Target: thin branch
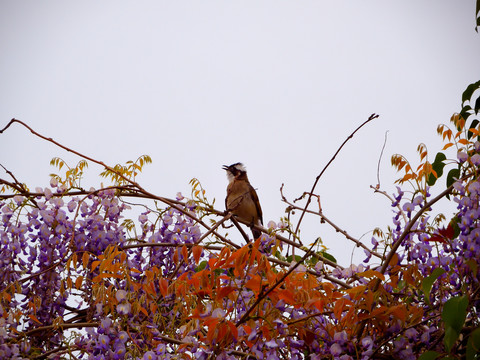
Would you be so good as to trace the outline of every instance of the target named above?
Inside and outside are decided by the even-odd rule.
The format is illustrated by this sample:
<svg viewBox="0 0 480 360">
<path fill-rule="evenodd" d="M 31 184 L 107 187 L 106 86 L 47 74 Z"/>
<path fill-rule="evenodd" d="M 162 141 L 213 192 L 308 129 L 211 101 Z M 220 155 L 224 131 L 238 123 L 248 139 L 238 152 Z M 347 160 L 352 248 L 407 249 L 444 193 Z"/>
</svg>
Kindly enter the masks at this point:
<svg viewBox="0 0 480 360">
<path fill-rule="evenodd" d="M 376 114 L 372 114 L 369 118 L 352 132 L 345 140 L 337 150 L 333 156 L 320 173 L 316 178 L 309 195 L 305 206 L 298 222 L 295 230 L 295 234 L 297 234 L 301 223 L 311 201 L 312 196 L 319 180 L 323 174 L 330 165 L 335 159 L 338 154 L 347 142 L 352 138 L 353 138 L 354 134 L 358 131 L 365 125 L 371 121 L 379 117 L 380 116 Z"/>
<path fill-rule="evenodd" d="M 403 241 L 410 232 L 412 228 L 416 222 L 421 216 L 426 211 L 431 208 L 431 206 L 440 200 L 447 195 L 451 193 L 454 188 L 454 183 L 448 187 L 448 188 L 431 200 L 424 205 L 415 215 L 409 222 L 400 236 L 395 242 L 392 246 L 392 248 L 387 255 L 385 260 L 380 270 L 381 274 L 385 274 L 390 262 L 395 254 L 397 250 Z M 377 291 L 379 284 L 379 280 L 373 290 L 373 291 Z"/>
<path fill-rule="evenodd" d="M 387 140 L 387 137 L 388 131 L 385 132 L 384 144 L 383 144 L 381 152 L 379 158 L 377 166 L 377 188 L 380 188 L 380 174 L 379 176 L 380 171 L 380 167 L 381 161 L 386 144 Z"/>
<path fill-rule="evenodd" d="M 319 216 L 323 221 L 327 223 L 331 226 L 338 232 L 345 236 L 349 240 L 355 243 L 357 247 L 361 247 L 380 259 L 383 259 L 384 257 L 369 248 L 359 240 L 351 236 L 344 230 L 335 224 L 330 220 L 321 212 L 317 212 L 310 210 L 306 210 L 307 213 L 313 214 Z M 282 197 L 282 201 L 286 203 L 293 209 L 300 210 L 304 210 L 304 209 L 293 204 L 289 202 L 286 198 Z"/>
<path fill-rule="evenodd" d="M 258 306 L 260 302 L 264 299 L 290 275 L 300 264 L 302 264 L 312 251 L 313 247 L 317 244 L 315 241 L 304 255 L 299 261 L 289 268 L 289 270 L 284 273 L 282 277 L 275 282 L 268 290 L 262 292 L 258 295 L 257 299 L 252 306 L 250 306 L 247 310 L 237 322 L 236 327 L 240 326 L 243 323 L 248 319 L 251 312 Z"/>
<path fill-rule="evenodd" d="M 388 198 L 391 202 L 392 204 L 395 203 L 395 200 L 389 195 L 384 191 L 380 190 L 377 188 L 371 185 L 369 187 L 373 189 L 375 193 L 379 193 L 383 195 Z M 405 223 L 407 223 L 408 222 L 407 217 L 405 213 L 401 207 L 400 204 L 397 204 L 396 206 L 403 218 Z"/>
</svg>

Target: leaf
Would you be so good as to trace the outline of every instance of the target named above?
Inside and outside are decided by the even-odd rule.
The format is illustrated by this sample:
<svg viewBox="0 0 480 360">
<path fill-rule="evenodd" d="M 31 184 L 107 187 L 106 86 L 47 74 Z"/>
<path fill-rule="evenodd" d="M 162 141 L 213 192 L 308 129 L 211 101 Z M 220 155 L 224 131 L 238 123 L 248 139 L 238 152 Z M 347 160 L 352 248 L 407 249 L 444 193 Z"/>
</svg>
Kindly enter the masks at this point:
<svg viewBox="0 0 480 360">
<path fill-rule="evenodd" d="M 468 301 L 467 296 L 459 296 L 449 299 L 445 304 L 442 313 L 442 319 L 445 324 L 445 332 L 444 343 L 447 350 L 449 352 L 459 336 L 464 324 L 467 313 Z"/>
<path fill-rule="evenodd" d="M 29 314 L 28 317 L 32 320 L 36 322 L 41 325 L 42 325 L 42 324 L 35 315 L 31 314 Z"/>
<path fill-rule="evenodd" d="M 455 343 L 458 338 L 459 334 L 454 329 L 450 327 L 446 327 L 444 337 L 444 344 L 447 351 L 450 352 L 451 349 Z"/>
<path fill-rule="evenodd" d="M 83 276 L 80 276 L 76 279 L 75 284 L 75 288 L 77 289 L 81 289 L 81 286 L 83 282 Z"/>
<path fill-rule="evenodd" d="M 101 262 L 102 261 L 97 260 L 95 261 L 93 261 L 91 267 L 91 272 L 95 271 L 95 270 Z"/>
<path fill-rule="evenodd" d="M 252 278 L 245 283 L 245 286 L 250 289 L 255 293 L 260 293 L 261 289 L 262 283 L 261 277 L 258 275 L 256 274 L 252 276 Z"/>
<path fill-rule="evenodd" d="M 476 90 L 480 88 L 480 81 L 475 82 L 477 83 L 473 83 L 469 85 L 463 93 L 462 96 L 462 103 L 471 99 L 471 97 Z M 477 25 L 478 23 L 478 17 L 477 19 Z M 477 2 L 477 6 L 478 8 L 478 4 Z"/>
<path fill-rule="evenodd" d="M 383 281 L 385 280 L 385 276 L 381 273 L 377 271 L 371 269 L 357 274 L 359 276 L 370 278 L 375 277 Z"/>
<path fill-rule="evenodd" d="M 441 152 L 440 152 L 436 154 L 436 156 L 434 162 L 432 163 L 432 167 L 433 171 L 435 171 L 437 176 L 436 176 L 432 173 L 430 174 L 427 182 L 429 186 L 433 186 L 438 178 L 440 178 L 443 174 L 443 170 L 445 165 L 444 161 L 446 160 L 446 155 Z"/>
<path fill-rule="evenodd" d="M 204 260 L 196 267 L 195 271 L 198 272 L 206 268 L 207 264 L 207 262 L 208 261 Z"/>
<path fill-rule="evenodd" d="M 460 116 L 466 120 L 468 119 L 468 118 L 471 114 L 472 109 L 470 105 L 465 105 L 462 109 L 460 113 Z"/>
<path fill-rule="evenodd" d="M 479 114 L 478 113 L 480 110 L 480 97 L 478 97 L 475 102 L 474 108 L 475 114 Z"/>
<path fill-rule="evenodd" d="M 192 249 L 193 256 L 196 264 L 198 264 L 199 261 L 202 253 L 203 251 L 203 247 L 198 245 L 194 245 Z"/>
<path fill-rule="evenodd" d="M 300 262 L 302 258 L 300 255 L 295 255 L 295 262 Z M 289 255 L 287 258 L 287 262 L 290 262 L 291 263 L 293 259 L 293 255 Z"/>
<path fill-rule="evenodd" d="M 476 130 L 477 125 L 479 124 L 479 120 L 475 119 L 476 120 L 473 120 L 470 126 L 470 129 L 467 134 L 467 138 L 470 139 L 474 134 L 474 131 L 471 130 Z M 478 134 L 475 134 L 476 135 L 478 136 Z M 480 100 L 480 97 L 479 98 Z"/>
<path fill-rule="evenodd" d="M 82 256 L 82 264 L 84 269 L 87 269 L 89 257 L 89 253 L 85 251 Z"/>
<path fill-rule="evenodd" d="M 417 359 L 420 360 L 434 360 L 438 358 L 441 354 L 435 351 L 428 351 L 424 353 Z"/>
<path fill-rule="evenodd" d="M 430 298 L 429 300 L 431 289 L 433 285 L 433 284 L 441 275 L 445 273 L 445 270 L 441 268 L 435 268 L 432 273 L 432 274 L 425 278 L 422 282 L 422 289 L 424 293 L 425 297 L 425 301 L 429 304 L 430 304 Z"/>
<path fill-rule="evenodd" d="M 184 244 L 181 249 L 182 256 L 185 262 L 188 262 L 188 250 L 186 246 Z"/>
<path fill-rule="evenodd" d="M 235 290 L 235 288 L 231 286 L 226 286 L 221 288 L 220 288 L 217 293 L 216 296 L 217 301 L 221 300 L 226 297 L 233 291 Z"/>
<path fill-rule="evenodd" d="M 459 168 L 455 168 L 457 169 L 451 169 L 447 175 L 446 186 L 449 187 L 460 177 L 460 172 Z"/>
<path fill-rule="evenodd" d="M 277 292 L 279 299 L 283 300 L 288 304 L 292 305 L 296 304 L 295 298 L 291 291 L 287 289 L 282 290 L 282 289 Z"/>
<path fill-rule="evenodd" d="M 329 260 L 335 263 L 337 263 L 337 261 L 335 257 L 325 251 L 321 251 L 323 252 L 320 252 L 320 255 Z"/>
<path fill-rule="evenodd" d="M 466 356 L 467 360 L 473 360 L 477 357 L 474 355 L 476 355 L 480 354 L 480 328 L 476 328 L 470 335 L 468 339 L 467 345 Z"/>
</svg>

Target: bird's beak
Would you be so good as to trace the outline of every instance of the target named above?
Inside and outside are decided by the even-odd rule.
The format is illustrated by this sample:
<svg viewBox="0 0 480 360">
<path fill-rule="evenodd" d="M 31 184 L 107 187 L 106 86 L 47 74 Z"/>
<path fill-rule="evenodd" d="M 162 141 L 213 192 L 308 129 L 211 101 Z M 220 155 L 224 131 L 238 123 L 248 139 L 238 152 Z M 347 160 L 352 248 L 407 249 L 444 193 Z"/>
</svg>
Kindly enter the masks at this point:
<svg viewBox="0 0 480 360">
<path fill-rule="evenodd" d="M 227 171 L 229 168 L 227 165 L 223 165 L 222 168 L 222 169 Z"/>
</svg>

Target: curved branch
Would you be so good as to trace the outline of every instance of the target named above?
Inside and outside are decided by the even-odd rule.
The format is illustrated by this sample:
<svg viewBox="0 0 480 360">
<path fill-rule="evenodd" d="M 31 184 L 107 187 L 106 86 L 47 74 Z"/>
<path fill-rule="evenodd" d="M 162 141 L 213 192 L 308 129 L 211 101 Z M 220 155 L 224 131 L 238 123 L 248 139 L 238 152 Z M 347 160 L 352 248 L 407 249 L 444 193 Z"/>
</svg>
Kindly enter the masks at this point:
<svg viewBox="0 0 480 360">
<path fill-rule="evenodd" d="M 301 223 L 311 201 L 312 196 L 319 180 L 323 174 L 330 165 L 335 159 L 338 154 L 347 142 L 352 138 L 353 138 L 354 134 L 358 131 L 365 125 L 371 121 L 379 117 L 376 113 L 370 115 L 370 117 L 353 131 L 345 140 L 337 150 L 333 156 L 325 166 L 320 173 L 316 178 L 311 190 L 310 189 L 309 195 L 307 199 L 307 202 L 303 210 L 295 230 L 295 234 L 297 234 Z"/>
</svg>

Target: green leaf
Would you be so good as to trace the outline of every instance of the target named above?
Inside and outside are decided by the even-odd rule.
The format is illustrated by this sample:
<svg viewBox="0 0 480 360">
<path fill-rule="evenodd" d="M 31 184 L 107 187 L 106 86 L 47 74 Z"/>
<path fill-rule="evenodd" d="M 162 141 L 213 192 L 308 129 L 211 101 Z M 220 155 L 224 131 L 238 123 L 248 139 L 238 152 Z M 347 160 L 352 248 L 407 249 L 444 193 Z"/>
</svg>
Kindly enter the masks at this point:
<svg viewBox="0 0 480 360">
<path fill-rule="evenodd" d="M 476 328 L 469 336 L 467 344 L 466 357 L 467 360 L 473 360 L 477 357 L 474 355 L 476 355 L 480 354 L 480 328 Z"/>
<path fill-rule="evenodd" d="M 476 260 L 471 259 L 467 261 L 466 262 L 466 263 L 471 270 L 473 274 L 476 274 L 478 270 L 478 264 Z"/>
<path fill-rule="evenodd" d="M 454 169 L 451 169 L 448 174 L 447 177 L 446 183 L 447 187 L 450 187 L 460 176 L 460 169 L 458 168 Z"/>
<path fill-rule="evenodd" d="M 449 299 L 444 305 L 442 313 L 442 319 L 445 325 L 445 329 L 444 344 L 449 353 L 459 336 L 464 324 L 467 313 L 468 301 L 467 296 L 460 296 Z"/>
<path fill-rule="evenodd" d="M 417 359 L 420 360 L 434 360 L 438 358 L 441 354 L 435 351 L 428 351 L 424 353 Z"/>
<path fill-rule="evenodd" d="M 463 93 L 462 96 L 462 104 L 466 101 L 471 99 L 471 97 L 476 90 L 480 88 L 480 81 L 475 82 L 477 83 L 473 83 L 469 85 Z"/>
<path fill-rule="evenodd" d="M 465 294 L 464 296 L 460 296 L 454 297 L 448 300 L 444 305 L 442 313 L 442 319 L 447 327 L 448 325 L 459 332 L 461 331 L 466 317 L 468 304 L 468 298 Z"/>
<path fill-rule="evenodd" d="M 422 289 L 424 293 L 425 297 L 425 301 L 429 304 L 430 304 L 430 298 L 429 300 L 431 289 L 433 285 L 433 284 L 441 275 L 445 273 L 445 270 L 441 268 L 437 268 L 433 270 L 432 274 L 425 278 L 422 282 Z"/>
<path fill-rule="evenodd" d="M 451 349 L 455 343 L 459 336 L 459 333 L 456 331 L 451 327 L 446 327 L 445 329 L 444 340 L 444 344 L 447 351 L 450 352 Z"/>
<path fill-rule="evenodd" d="M 337 261 L 335 257 L 328 253 L 324 251 L 319 253 L 321 254 L 319 255 L 321 255 L 325 258 L 335 263 L 337 263 Z"/>
<path fill-rule="evenodd" d="M 480 97 L 478 97 L 475 102 L 474 108 L 475 114 L 479 114 L 478 113 L 480 110 Z"/>
<path fill-rule="evenodd" d="M 475 119 L 476 120 L 473 120 L 469 128 L 476 128 L 479 123 L 479 120 Z M 469 139 L 474 135 L 471 131 L 468 131 L 467 136 L 468 140 Z M 480 97 L 479 98 L 480 100 Z"/>
<path fill-rule="evenodd" d="M 300 262 L 302 260 L 302 256 L 298 255 L 295 255 L 295 262 Z M 291 263 L 293 259 L 293 256 L 291 255 L 290 254 L 287 258 L 287 262 L 290 262 Z"/>
<path fill-rule="evenodd" d="M 472 115 L 471 110 L 472 112 L 472 107 L 469 105 L 465 105 L 462 109 L 460 113 L 460 114 L 463 119 L 467 120 L 470 115 Z"/>
<path fill-rule="evenodd" d="M 440 152 L 438 153 L 437 153 L 434 161 L 432 164 L 432 169 L 437 173 L 437 177 L 436 178 L 434 174 L 430 174 L 427 182 L 429 186 L 433 186 L 438 178 L 440 178 L 443 174 L 443 170 L 445 166 L 445 165 L 444 161 L 447 159 L 444 153 Z"/>
<path fill-rule="evenodd" d="M 201 261 L 199 265 L 196 267 L 195 272 L 198 272 L 206 268 L 207 264 L 207 261 L 205 260 L 203 261 Z"/>
</svg>

